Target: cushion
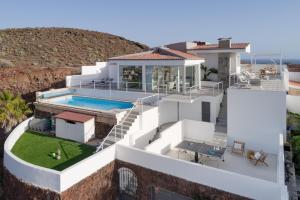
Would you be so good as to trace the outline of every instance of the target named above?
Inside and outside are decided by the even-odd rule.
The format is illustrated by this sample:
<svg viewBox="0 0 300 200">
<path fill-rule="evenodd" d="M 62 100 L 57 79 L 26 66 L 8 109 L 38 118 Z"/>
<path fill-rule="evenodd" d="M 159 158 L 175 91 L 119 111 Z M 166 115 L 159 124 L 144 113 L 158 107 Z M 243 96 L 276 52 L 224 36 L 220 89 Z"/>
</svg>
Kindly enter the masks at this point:
<svg viewBox="0 0 300 200">
<path fill-rule="evenodd" d="M 238 150 L 242 150 L 242 144 L 238 143 L 234 143 L 234 149 Z"/>
<path fill-rule="evenodd" d="M 260 158 L 262 154 L 259 152 L 255 152 L 254 156 L 257 160 L 258 159 Z"/>
</svg>

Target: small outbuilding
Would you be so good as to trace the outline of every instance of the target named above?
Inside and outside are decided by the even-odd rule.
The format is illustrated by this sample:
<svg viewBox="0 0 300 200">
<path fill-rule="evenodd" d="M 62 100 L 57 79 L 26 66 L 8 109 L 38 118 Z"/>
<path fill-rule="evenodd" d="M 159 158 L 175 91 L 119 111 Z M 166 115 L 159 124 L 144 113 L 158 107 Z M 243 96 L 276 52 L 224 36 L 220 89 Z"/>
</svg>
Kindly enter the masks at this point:
<svg viewBox="0 0 300 200">
<path fill-rule="evenodd" d="M 84 143 L 91 139 L 95 137 L 95 117 L 90 115 L 82 114 L 73 112 L 69 112 L 65 111 L 55 116 L 56 126 L 56 136 L 59 137 L 76 141 Z"/>
</svg>

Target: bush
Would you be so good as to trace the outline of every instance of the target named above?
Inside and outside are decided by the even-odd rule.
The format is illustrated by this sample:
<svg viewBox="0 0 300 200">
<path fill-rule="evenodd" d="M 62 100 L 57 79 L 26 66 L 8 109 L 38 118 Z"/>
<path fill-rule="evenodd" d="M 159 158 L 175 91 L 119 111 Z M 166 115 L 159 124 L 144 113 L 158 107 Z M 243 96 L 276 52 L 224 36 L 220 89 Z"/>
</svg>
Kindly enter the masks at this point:
<svg viewBox="0 0 300 200">
<path fill-rule="evenodd" d="M 295 165 L 296 174 L 300 174 L 300 136 L 296 136 L 292 137 L 292 142 L 291 140 L 293 151 L 293 161 Z"/>
</svg>

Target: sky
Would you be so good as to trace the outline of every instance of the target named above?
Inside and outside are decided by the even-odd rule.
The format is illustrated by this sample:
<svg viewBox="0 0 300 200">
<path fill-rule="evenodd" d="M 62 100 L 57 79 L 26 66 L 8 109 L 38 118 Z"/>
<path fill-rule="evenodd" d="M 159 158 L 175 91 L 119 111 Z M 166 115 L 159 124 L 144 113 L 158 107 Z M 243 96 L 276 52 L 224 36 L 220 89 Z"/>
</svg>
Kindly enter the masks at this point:
<svg viewBox="0 0 300 200">
<path fill-rule="evenodd" d="M 232 37 L 233 42 L 250 42 L 252 52 L 259 53 L 282 53 L 285 58 L 296 58 L 300 59 L 300 11 L 300 0 L 204 0 L 85 0 L 50 0 L 46 1 L 38 0 L 1 0 L 0 7 L 0 29 L 30 27 L 65 27 L 80 28 L 105 32 L 121 36 L 134 41 L 140 42 L 152 47 L 174 42 L 199 40 L 215 43 L 219 37 Z"/>
</svg>

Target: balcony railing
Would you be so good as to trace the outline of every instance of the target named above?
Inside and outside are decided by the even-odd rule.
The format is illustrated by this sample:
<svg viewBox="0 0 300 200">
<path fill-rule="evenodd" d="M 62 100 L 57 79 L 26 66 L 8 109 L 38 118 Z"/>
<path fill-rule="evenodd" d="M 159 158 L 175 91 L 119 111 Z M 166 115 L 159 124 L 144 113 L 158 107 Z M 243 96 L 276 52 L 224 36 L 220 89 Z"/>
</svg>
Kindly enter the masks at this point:
<svg viewBox="0 0 300 200">
<path fill-rule="evenodd" d="M 72 88 L 87 88 L 97 90 L 95 89 L 110 90 L 108 91 L 116 90 L 128 92 L 130 91 L 134 92 L 153 93 L 157 94 L 161 97 L 169 95 L 176 94 L 188 96 L 192 98 L 196 96 L 215 96 L 219 94 L 223 91 L 223 82 L 201 81 L 201 85 L 188 86 L 191 84 L 186 84 L 186 87 L 182 84 L 178 86 L 170 83 L 158 83 L 154 85 L 153 83 L 129 82 L 130 81 L 119 82 L 107 81 L 91 80 L 90 82 L 78 80 L 77 83 L 72 82 Z"/>
</svg>

